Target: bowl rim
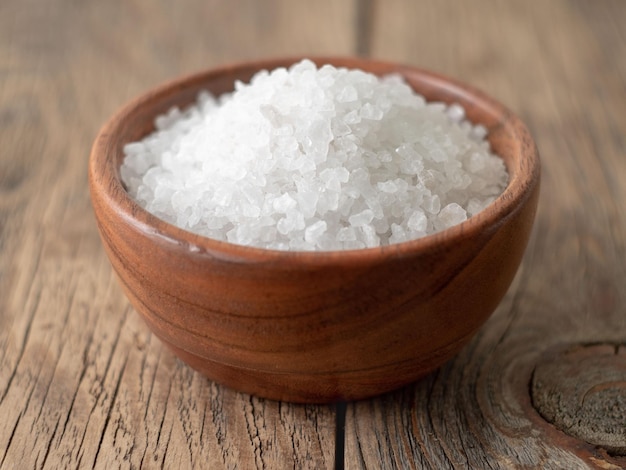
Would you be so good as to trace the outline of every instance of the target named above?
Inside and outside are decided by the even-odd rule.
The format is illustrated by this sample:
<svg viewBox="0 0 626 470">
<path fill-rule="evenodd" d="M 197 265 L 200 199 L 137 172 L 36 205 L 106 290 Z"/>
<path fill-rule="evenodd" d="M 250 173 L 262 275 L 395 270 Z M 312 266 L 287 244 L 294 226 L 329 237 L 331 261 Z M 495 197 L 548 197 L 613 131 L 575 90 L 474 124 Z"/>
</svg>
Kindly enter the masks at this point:
<svg viewBox="0 0 626 470">
<path fill-rule="evenodd" d="M 281 263 L 286 262 L 292 266 L 317 266 L 333 264 L 367 264 L 427 251 L 448 249 L 458 241 L 499 226 L 520 209 L 531 196 L 540 179 L 540 162 L 537 147 L 524 123 L 506 107 L 477 88 L 439 73 L 404 64 L 365 58 L 334 56 L 293 56 L 287 57 L 235 62 L 185 75 L 165 82 L 144 92 L 117 110 L 101 128 L 93 144 L 89 159 L 88 174 L 92 205 L 95 199 L 105 199 L 108 206 L 120 217 L 151 240 L 192 253 L 196 256 L 207 256 L 233 262 Z M 328 63 L 338 67 L 367 69 L 377 67 L 377 74 L 396 73 L 418 75 L 420 81 L 470 99 L 473 105 L 497 118 L 496 124 L 487 127 L 489 134 L 495 131 L 506 132 L 515 137 L 508 153 L 517 156 L 504 158 L 509 176 L 509 180 L 503 192 L 483 210 L 457 225 L 417 239 L 376 247 L 356 249 L 316 251 L 279 250 L 237 244 L 207 237 L 176 226 L 157 217 L 142 207 L 128 194 L 121 180 L 120 168 L 113 153 L 124 145 L 114 142 L 121 127 L 134 117 L 140 109 L 148 103 L 163 100 L 186 88 L 196 87 L 222 75 L 237 72 L 268 70 L 292 65 L 306 58 L 319 65 Z M 518 162 L 518 168 L 514 168 L 506 161 L 510 158 Z"/>
</svg>

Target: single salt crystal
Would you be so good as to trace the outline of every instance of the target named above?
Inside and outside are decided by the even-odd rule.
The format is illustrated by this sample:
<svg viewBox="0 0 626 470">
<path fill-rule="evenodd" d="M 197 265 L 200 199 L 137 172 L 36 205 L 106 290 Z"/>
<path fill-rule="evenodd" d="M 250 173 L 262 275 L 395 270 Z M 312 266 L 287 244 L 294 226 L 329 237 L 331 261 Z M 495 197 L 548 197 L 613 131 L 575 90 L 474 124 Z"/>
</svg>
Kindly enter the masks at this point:
<svg viewBox="0 0 626 470">
<path fill-rule="evenodd" d="M 379 218 L 375 217 L 372 222 L 372 226 L 376 233 L 384 237 L 388 237 L 389 232 L 390 228 L 389 221 L 386 217 Z"/>
<path fill-rule="evenodd" d="M 346 183 L 348 181 L 350 174 L 346 168 L 342 167 L 336 168 L 326 168 L 320 172 L 319 177 L 325 184 L 326 188 L 334 190 L 339 191 L 342 183 Z"/>
<path fill-rule="evenodd" d="M 465 116 L 465 111 L 463 107 L 455 103 L 448 107 L 446 112 L 450 120 L 455 123 L 459 123 L 462 122 Z"/>
<path fill-rule="evenodd" d="M 305 229 L 304 236 L 305 241 L 312 244 L 314 246 L 327 229 L 327 224 L 325 221 L 319 220 Z"/>
<path fill-rule="evenodd" d="M 436 225 L 441 229 L 449 228 L 462 222 L 467 220 L 467 213 L 459 204 L 455 203 L 450 203 L 441 209 L 436 220 Z"/>
<path fill-rule="evenodd" d="M 385 181 L 377 183 L 377 188 L 381 191 L 387 193 L 393 193 L 397 192 L 398 188 L 394 182 L 392 181 Z"/>
<path fill-rule="evenodd" d="M 423 203 L 422 205 L 423 209 L 431 214 L 435 214 L 439 213 L 441 207 L 440 204 L 440 199 L 438 195 L 426 194 L 423 198 Z"/>
<path fill-rule="evenodd" d="M 348 220 L 350 224 L 354 227 L 362 227 L 368 225 L 372 221 L 374 217 L 374 212 L 370 209 L 366 209 L 361 212 L 350 216 Z"/>
<path fill-rule="evenodd" d="M 306 219 L 310 219 L 314 216 L 316 212 L 316 208 L 319 198 L 318 193 L 310 190 L 297 191 L 299 192 L 295 196 L 300 210 L 305 218 Z"/>
<path fill-rule="evenodd" d="M 484 141 L 482 140 L 486 138 L 488 131 L 484 126 L 479 124 L 480 125 L 472 126 L 469 136 L 474 140 L 478 142 Z"/>
<path fill-rule="evenodd" d="M 420 210 L 416 210 L 409 218 L 407 222 L 408 228 L 416 232 L 426 232 L 428 221 L 425 213 Z"/>
<path fill-rule="evenodd" d="M 229 242 L 279 250 L 325 250 L 356 249 L 398 243 L 448 228 L 473 216 L 497 198 L 507 184 L 506 167 L 501 159 L 490 153 L 486 127 L 465 121 L 465 111 L 458 105 L 426 102 L 423 97 L 413 92 L 399 75 L 379 78 L 366 72 L 325 65 L 319 69 L 306 59 L 289 68 L 258 72 L 249 83 L 235 82 L 235 91 L 216 97 L 201 91 L 196 104 L 184 110 L 173 108 L 155 120 L 156 131 L 138 142 L 128 143 L 124 148 L 125 158 L 120 170 L 126 189 L 139 204 L 162 219 L 199 234 Z"/>
<path fill-rule="evenodd" d="M 425 188 L 429 190 L 434 190 L 439 184 L 438 180 L 441 175 L 439 171 L 432 169 L 426 169 L 417 174 L 419 184 Z"/>
<path fill-rule="evenodd" d="M 285 235 L 290 232 L 304 229 L 305 225 L 304 218 L 301 213 L 294 211 L 288 211 L 286 216 L 279 220 L 277 224 L 277 229 L 281 234 Z"/>
<path fill-rule="evenodd" d="M 366 247 L 375 247 L 380 245 L 380 239 L 375 230 L 373 226 L 367 225 L 363 225 L 359 227 L 363 237 L 363 241 Z"/>
<path fill-rule="evenodd" d="M 284 193 L 279 197 L 273 200 L 273 204 L 272 205 L 274 209 L 277 213 L 287 213 L 291 209 L 295 208 L 297 204 L 296 200 L 291 197 L 288 193 Z"/>
<path fill-rule="evenodd" d="M 360 122 L 361 122 L 361 116 L 359 110 L 355 109 L 354 109 L 345 114 L 342 119 L 345 124 L 356 124 Z"/>
</svg>

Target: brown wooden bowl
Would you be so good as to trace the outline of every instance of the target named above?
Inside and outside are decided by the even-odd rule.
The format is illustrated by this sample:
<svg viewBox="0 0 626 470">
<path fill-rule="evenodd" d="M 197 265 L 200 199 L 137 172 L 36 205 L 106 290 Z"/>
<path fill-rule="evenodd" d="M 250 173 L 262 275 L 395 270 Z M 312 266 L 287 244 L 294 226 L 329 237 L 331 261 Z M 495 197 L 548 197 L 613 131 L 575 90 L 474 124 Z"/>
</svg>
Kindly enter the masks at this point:
<svg viewBox="0 0 626 470">
<path fill-rule="evenodd" d="M 525 126 L 509 110 L 477 90 L 447 78 L 412 67 L 362 59 L 317 58 L 313 62 L 361 69 L 381 75 L 397 72 L 430 101 L 457 102 L 465 108 L 469 119 L 486 127 L 493 150 L 504 159 L 511 179 L 504 193 L 485 210 L 457 226 L 417 240 L 379 248 L 328 252 L 287 252 L 240 246 L 207 238 L 182 230 L 151 215 L 129 197 L 119 177 L 124 144 L 141 138 L 153 130 L 153 118 L 173 107 L 191 104 L 201 89 L 217 94 L 233 90 L 234 79 L 248 81 L 256 71 L 291 65 L 300 59 L 269 60 L 214 69 L 168 83 L 136 99 L 115 115 L 102 129 L 93 146 L 89 168 L 91 198 L 103 244 L 128 298 L 156 335 L 184 361 L 213 380 L 242 391 L 274 399 L 301 402 L 324 402 L 365 398 L 405 385 L 431 372 L 453 357 L 473 336 L 498 305 L 509 286 L 521 260 L 534 219 L 539 191 L 540 165 L 537 149 Z"/>
</svg>

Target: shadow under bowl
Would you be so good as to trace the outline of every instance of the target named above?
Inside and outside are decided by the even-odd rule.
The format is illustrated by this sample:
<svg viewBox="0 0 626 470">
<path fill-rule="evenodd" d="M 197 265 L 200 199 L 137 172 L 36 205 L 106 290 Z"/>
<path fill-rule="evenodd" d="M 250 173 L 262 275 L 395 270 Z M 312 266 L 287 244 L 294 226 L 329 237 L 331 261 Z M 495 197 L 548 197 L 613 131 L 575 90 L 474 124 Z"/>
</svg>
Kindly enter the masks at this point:
<svg viewBox="0 0 626 470">
<path fill-rule="evenodd" d="M 412 67 L 356 58 L 313 58 L 313 62 L 360 69 L 380 75 L 398 73 L 427 100 L 461 104 L 472 122 L 486 126 L 492 150 L 503 158 L 511 178 L 505 191 L 483 211 L 457 226 L 421 239 L 378 248 L 328 252 L 285 252 L 235 245 L 193 234 L 160 220 L 140 207 L 125 191 L 120 176 L 124 144 L 141 139 L 154 130 L 154 118 L 174 106 L 184 107 L 194 102 L 199 92 L 206 89 L 216 95 L 233 90 L 234 80 L 248 81 L 258 70 L 292 65 L 299 58 L 260 61 L 214 69 L 170 82 L 132 101 L 105 124 L 94 144 L 90 158 L 89 179 L 92 203 L 103 245 L 126 294 L 151 329 L 178 357 L 211 379 L 238 390 L 271 399 L 318 403 L 366 398 L 409 384 L 441 366 L 467 343 L 496 308 L 509 287 L 523 255 L 532 228 L 539 192 L 540 164 L 537 149 L 524 124 L 506 108 L 479 91 L 451 79 Z"/>
</svg>

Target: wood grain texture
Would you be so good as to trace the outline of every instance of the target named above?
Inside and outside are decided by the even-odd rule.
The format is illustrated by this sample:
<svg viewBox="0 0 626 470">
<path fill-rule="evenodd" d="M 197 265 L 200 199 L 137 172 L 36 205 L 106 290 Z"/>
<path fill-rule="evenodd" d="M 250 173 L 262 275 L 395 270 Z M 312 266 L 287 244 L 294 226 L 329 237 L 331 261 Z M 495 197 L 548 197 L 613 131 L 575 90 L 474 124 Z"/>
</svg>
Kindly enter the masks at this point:
<svg viewBox="0 0 626 470">
<path fill-rule="evenodd" d="M 173 3 L 145 1 L 79 2 L 56 0 L 49 2 L 0 1 L 0 274 L 0 467 L 4 469 L 64 468 L 331 468 L 334 461 L 334 416 L 332 408 L 295 406 L 257 400 L 211 384 L 180 363 L 152 336 L 124 298 L 101 247 L 89 201 L 87 186 L 87 160 L 93 139 L 104 121 L 129 98 L 166 79 L 224 62 L 258 56 L 312 52 L 349 54 L 353 43 L 351 2 L 316 2 L 316 8 L 287 1 L 263 2 L 263 8 L 255 1 L 185 1 Z M 325 35 L 318 34 L 323 22 Z M 292 18 L 306 18 L 296 24 Z"/>
<path fill-rule="evenodd" d="M 341 55 L 356 53 L 354 1 L 202 1 L 158 2 L 143 0 L 97 2 L 0 0 L 0 468 L 333 468 L 335 414 L 330 407 L 292 405 L 250 398 L 206 381 L 177 361 L 149 332 L 121 294 L 98 238 L 87 192 L 87 154 L 99 127 L 123 102 L 170 77 L 239 59 L 308 53 Z M 379 398 L 347 405 L 346 468 L 624 468 L 624 461 L 557 431 L 533 411 L 528 393 L 530 376 L 545 350 L 552 346 L 594 342 L 623 343 L 626 339 L 626 82 L 626 3 L 622 0 L 418 0 L 371 0 L 372 15 L 365 52 L 442 72 L 484 89 L 522 116 L 533 132 L 543 157 L 542 193 L 535 234 L 514 284 L 494 316 L 454 361 L 419 383 Z"/>
<path fill-rule="evenodd" d="M 427 379 L 400 392 L 348 407 L 346 450 L 348 468 L 623 468 L 624 459 L 564 434 L 545 422 L 534 410 L 528 397 L 530 378 L 544 351 L 556 345 L 602 342 L 621 343 L 626 337 L 626 164 L 626 73 L 626 38 L 621 27 L 626 22 L 626 3 L 618 1 L 598 2 L 541 1 L 513 2 L 389 2 L 377 2 L 372 44 L 373 56 L 404 60 L 459 77 L 487 91 L 514 109 L 529 125 L 543 157 L 542 191 L 535 233 L 515 282 L 502 304 L 478 336 L 457 358 Z M 626 409 L 617 411 L 626 427 Z"/>
<path fill-rule="evenodd" d="M 593 444 L 615 454 L 626 456 L 626 364 L 624 345 L 601 343 L 599 344 L 577 345 L 559 350 L 549 350 L 534 369 L 531 382 L 531 397 L 534 408 L 549 422 L 565 433 Z"/>
</svg>

